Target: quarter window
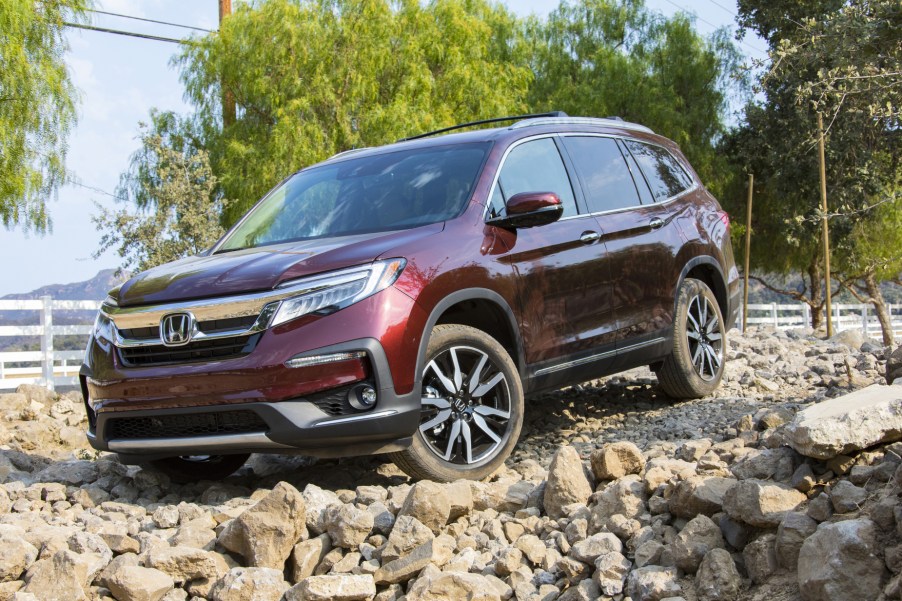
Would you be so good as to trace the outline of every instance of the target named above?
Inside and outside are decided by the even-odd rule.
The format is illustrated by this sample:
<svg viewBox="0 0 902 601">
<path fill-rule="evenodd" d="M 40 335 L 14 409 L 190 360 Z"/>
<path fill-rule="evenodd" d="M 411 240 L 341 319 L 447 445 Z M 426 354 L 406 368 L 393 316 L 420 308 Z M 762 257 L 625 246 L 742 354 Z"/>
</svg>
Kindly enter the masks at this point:
<svg viewBox="0 0 902 601">
<path fill-rule="evenodd" d="M 632 141 L 625 141 L 626 145 L 634 156 L 646 178 L 656 201 L 661 201 L 676 195 L 691 187 L 692 179 L 675 157 L 663 147 Z"/>
<path fill-rule="evenodd" d="M 505 215 L 505 202 L 516 194 L 524 192 L 552 192 L 558 195 L 564 208 L 563 217 L 571 216 L 577 213 L 575 200 L 571 183 L 556 145 L 551 138 L 544 138 L 517 145 L 508 155 L 503 165 L 497 185 L 492 195 L 490 217 Z"/>
<path fill-rule="evenodd" d="M 599 212 L 615 210 L 640 205 L 640 200 L 633 179 L 615 140 L 611 138 L 580 136 L 564 138 L 566 148 L 572 159 L 584 187 L 586 198 L 590 212 Z"/>
</svg>

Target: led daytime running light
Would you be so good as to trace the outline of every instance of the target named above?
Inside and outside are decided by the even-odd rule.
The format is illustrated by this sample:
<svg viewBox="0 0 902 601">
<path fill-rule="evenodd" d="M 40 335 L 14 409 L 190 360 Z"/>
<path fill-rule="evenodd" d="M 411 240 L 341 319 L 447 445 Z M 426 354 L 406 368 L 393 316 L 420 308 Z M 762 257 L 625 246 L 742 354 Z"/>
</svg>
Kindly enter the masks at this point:
<svg viewBox="0 0 902 601">
<path fill-rule="evenodd" d="M 362 351 L 356 351 L 352 352 L 346 352 L 324 355 L 320 355 L 304 357 L 295 357 L 285 362 L 285 365 L 290 368 L 294 368 L 307 367 L 319 365 L 328 364 L 355 359 L 362 359 L 366 357 L 366 353 Z"/>
</svg>

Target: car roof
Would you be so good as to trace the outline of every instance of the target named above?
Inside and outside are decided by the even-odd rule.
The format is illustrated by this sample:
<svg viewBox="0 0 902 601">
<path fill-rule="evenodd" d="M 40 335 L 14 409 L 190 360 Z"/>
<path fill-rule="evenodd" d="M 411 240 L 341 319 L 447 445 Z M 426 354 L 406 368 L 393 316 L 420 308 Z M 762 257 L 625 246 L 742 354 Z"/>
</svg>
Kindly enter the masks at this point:
<svg viewBox="0 0 902 601">
<path fill-rule="evenodd" d="M 638 133 L 640 137 L 665 139 L 658 136 L 649 128 L 642 125 L 612 118 L 568 117 L 541 117 L 518 121 L 510 126 L 480 129 L 462 132 L 439 134 L 432 136 L 427 135 L 380 146 L 355 149 L 336 154 L 318 165 L 342 161 L 349 158 L 361 158 L 395 151 L 470 143 L 504 141 L 508 141 L 535 134 L 560 132 L 564 130 L 575 132 L 594 132 L 628 136 Z"/>
</svg>

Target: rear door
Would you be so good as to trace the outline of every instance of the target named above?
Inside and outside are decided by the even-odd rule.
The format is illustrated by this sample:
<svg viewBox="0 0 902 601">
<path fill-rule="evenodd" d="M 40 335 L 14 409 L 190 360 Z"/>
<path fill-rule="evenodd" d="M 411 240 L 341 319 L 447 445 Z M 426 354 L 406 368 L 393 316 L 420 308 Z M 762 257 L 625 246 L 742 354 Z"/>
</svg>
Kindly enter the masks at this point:
<svg viewBox="0 0 902 601">
<path fill-rule="evenodd" d="M 674 304 L 674 285 L 679 272 L 676 268 L 676 256 L 684 242 L 676 218 L 681 210 L 680 204 L 671 202 L 687 184 L 684 180 L 673 181 L 679 174 L 670 174 L 668 164 L 661 157 L 661 151 L 670 157 L 665 148 L 642 143 L 624 142 L 613 137 L 574 135 L 565 138 L 565 144 L 580 173 L 589 207 L 600 227 L 609 257 L 612 280 L 612 301 L 617 320 L 616 336 L 618 353 L 645 349 L 653 352 L 666 347 Z"/>
<path fill-rule="evenodd" d="M 554 192 L 560 197 L 565 209 L 562 218 L 557 222 L 535 228 L 517 229 L 512 235 L 509 251 L 498 259 L 512 265 L 518 276 L 521 327 L 527 362 L 542 387 L 554 386 L 558 378 L 574 376 L 573 369 L 583 366 L 599 369 L 599 362 L 614 356 L 595 358 L 596 349 L 607 346 L 613 352 L 616 325 L 611 304 L 610 273 L 598 223 L 591 215 L 577 209 L 577 196 L 554 136 L 526 140 L 512 147 L 503 161 L 492 195 L 487 217 L 502 216 L 507 199 L 520 192 Z"/>
</svg>

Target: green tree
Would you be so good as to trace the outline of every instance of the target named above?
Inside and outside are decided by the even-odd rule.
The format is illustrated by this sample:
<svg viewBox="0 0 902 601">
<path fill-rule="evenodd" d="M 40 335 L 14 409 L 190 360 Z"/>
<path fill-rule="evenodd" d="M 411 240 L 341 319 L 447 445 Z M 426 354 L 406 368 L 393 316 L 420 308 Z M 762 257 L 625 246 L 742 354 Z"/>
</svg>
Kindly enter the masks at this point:
<svg viewBox="0 0 902 601">
<path fill-rule="evenodd" d="M 730 93 L 745 93 L 746 82 L 738 68 L 741 57 L 726 30 L 720 30 L 706 40 L 696 32 L 689 17 L 681 13 L 668 19 L 645 9 L 642 3 L 618 0 L 577 0 L 572 3 L 565 1 L 548 18 L 546 23 L 533 22 L 530 28 L 535 49 L 536 81 L 530 92 L 530 103 L 535 110 L 559 109 L 574 115 L 598 116 L 615 115 L 644 124 L 677 142 L 709 186 L 721 188 L 723 168 L 714 145 L 724 131 Z"/>
<path fill-rule="evenodd" d="M 293 171 L 344 150 L 390 142 L 407 135 L 478 118 L 523 112 L 531 75 L 519 20 L 500 5 L 481 0 L 434 0 L 425 4 L 415 0 L 267 0 L 254 4 L 242 4 L 221 26 L 220 32 L 184 49 L 175 61 L 196 112 L 196 122 L 225 195 L 237 201 L 226 209 L 223 222 L 229 226 L 272 186 Z M 224 89 L 230 92 L 238 107 L 235 123 L 222 127 L 220 101 Z"/>
<path fill-rule="evenodd" d="M 76 121 L 76 92 L 63 59 L 67 46 L 63 33 L 64 21 L 82 21 L 87 0 L 4 0 L 0 5 L 0 217 L 5 227 L 10 228 L 17 225 L 40 232 L 46 231 L 51 225 L 46 206 L 47 201 L 65 180 L 66 139 Z"/>
<path fill-rule="evenodd" d="M 753 171 L 756 183 L 753 223 L 752 266 L 757 272 L 783 276 L 800 271 L 806 283 L 800 290 L 778 290 L 812 306 L 812 326 L 819 327 L 825 302 L 821 242 L 821 221 L 817 145 L 817 111 L 825 112 L 829 129 L 826 145 L 827 181 L 833 268 L 848 289 L 866 293 L 880 315 L 886 309 L 876 281 L 894 267 L 888 255 L 900 252 L 890 236 L 876 236 L 898 210 L 900 132 L 885 95 L 892 95 L 892 70 L 900 65 L 900 42 L 887 31 L 898 27 L 899 8 L 891 9 L 892 2 L 828 2 L 818 3 L 740 1 L 740 21 L 769 39 L 771 64 L 758 83 L 765 101 L 747 106 L 744 123 L 727 136 L 722 147 L 738 171 Z M 736 178 L 732 192 L 725 195 L 728 208 L 737 212 L 745 208 L 739 192 L 745 177 Z M 864 78 L 846 77 L 842 85 L 836 74 L 851 72 L 836 66 L 855 64 L 870 76 Z M 861 11 L 881 16 L 863 20 Z M 876 71 L 865 65 L 874 61 Z M 886 243 L 886 253 L 877 248 Z"/>
<path fill-rule="evenodd" d="M 99 231 L 104 232 L 96 256 L 113 247 L 124 260 L 122 267 L 142 271 L 154 266 L 201 252 L 212 245 L 225 232 L 220 224 L 220 216 L 228 203 L 220 197 L 217 179 L 211 169 L 207 152 L 197 147 L 185 133 L 191 129 L 171 113 L 151 113 L 151 126 L 141 125 L 141 148 L 132 156 L 130 169 L 122 175 L 116 192 L 120 203 L 127 206 L 115 211 L 104 209 L 93 220 Z"/>
</svg>

